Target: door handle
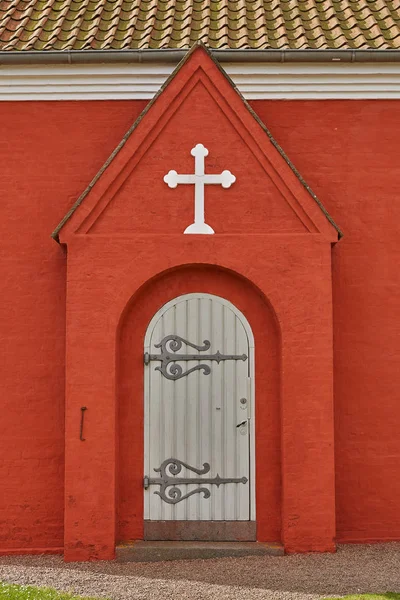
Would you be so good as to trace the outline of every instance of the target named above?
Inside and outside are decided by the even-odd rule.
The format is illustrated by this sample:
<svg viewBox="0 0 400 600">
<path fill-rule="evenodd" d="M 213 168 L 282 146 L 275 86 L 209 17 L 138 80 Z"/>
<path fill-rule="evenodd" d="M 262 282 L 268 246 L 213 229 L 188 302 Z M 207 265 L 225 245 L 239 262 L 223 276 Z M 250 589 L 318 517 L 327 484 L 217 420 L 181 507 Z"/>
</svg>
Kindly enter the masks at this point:
<svg viewBox="0 0 400 600">
<path fill-rule="evenodd" d="M 236 425 L 236 428 L 238 428 L 246 424 L 247 424 L 248 421 L 247 420 L 243 420 L 243 421 Z"/>
</svg>

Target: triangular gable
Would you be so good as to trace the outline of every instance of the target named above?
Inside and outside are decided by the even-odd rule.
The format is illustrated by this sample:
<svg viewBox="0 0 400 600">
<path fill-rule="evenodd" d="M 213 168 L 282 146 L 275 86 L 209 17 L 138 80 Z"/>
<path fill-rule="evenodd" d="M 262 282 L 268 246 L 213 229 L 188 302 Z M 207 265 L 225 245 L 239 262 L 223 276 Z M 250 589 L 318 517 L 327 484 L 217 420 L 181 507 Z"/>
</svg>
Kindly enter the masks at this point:
<svg viewBox="0 0 400 600">
<path fill-rule="evenodd" d="M 306 184 L 270 133 L 235 87 L 230 79 L 202 45 L 198 43 L 188 54 L 130 129 L 96 176 L 52 234 L 57 241 L 65 242 L 71 233 L 90 234 L 120 231 L 114 228 L 126 226 L 127 230 L 159 233 L 166 214 L 179 220 L 179 230 L 176 222 L 171 222 L 171 232 L 183 232 L 182 215 L 193 211 L 192 186 L 181 186 L 179 190 L 169 190 L 163 181 L 163 177 L 171 168 L 187 173 L 192 167 L 190 151 L 192 145 L 204 141 L 198 137 L 207 137 L 211 151 L 207 168 L 211 174 L 227 168 L 241 173 L 229 196 L 215 188 L 207 192 L 206 209 L 216 220 L 224 218 L 217 211 L 238 211 L 233 220 L 255 232 L 263 232 L 263 221 L 268 232 L 282 232 L 296 233 L 303 232 L 320 233 L 333 242 L 341 236 L 341 232 L 316 196 Z M 163 198 L 163 207 L 154 209 L 146 229 L 136 229 L 151 213 L 151 198 L 146 196 L 151 191 L 157 199 Z M 196 114 L 191 115 L 192 105 L 203 110 L 195 125 Z M 204 116 L 203 135 L 198 126 Z M 216 146 L 215 137 L 217 131 L 221 143 Z M 231 227 L 226 232 L 241 232 Z M 193 136 L 191 130 L 191 118 L 193 122 Z M 124 214 L 124 208 L 132 212 Z"/>
</svg>

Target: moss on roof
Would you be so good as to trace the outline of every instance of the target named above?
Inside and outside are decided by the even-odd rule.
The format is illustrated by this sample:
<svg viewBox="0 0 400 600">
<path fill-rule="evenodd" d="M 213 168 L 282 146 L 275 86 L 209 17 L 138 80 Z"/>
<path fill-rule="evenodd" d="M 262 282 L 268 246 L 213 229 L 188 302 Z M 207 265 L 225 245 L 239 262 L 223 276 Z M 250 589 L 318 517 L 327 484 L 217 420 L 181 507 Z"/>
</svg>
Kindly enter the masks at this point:
<svg viewBox="0 0 400 600">
<path fill-rule="evenodd" d="M 199 40 L 212 49 L 318 49 L 324 50 L 367 49 L 400 49 L 400 0 L 143 0 L 0 0 L 0 51 L 51 50 L 160 49 L 187 49 Z"/>
</svg>

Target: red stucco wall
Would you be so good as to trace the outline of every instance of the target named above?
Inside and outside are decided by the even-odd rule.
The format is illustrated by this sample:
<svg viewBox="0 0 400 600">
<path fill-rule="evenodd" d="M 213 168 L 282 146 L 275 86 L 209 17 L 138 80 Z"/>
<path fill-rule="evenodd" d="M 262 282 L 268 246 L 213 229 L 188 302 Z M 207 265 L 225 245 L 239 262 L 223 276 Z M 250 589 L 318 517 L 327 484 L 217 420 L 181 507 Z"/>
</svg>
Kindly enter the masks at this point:
<svg viewBox="0 0 400 600">
<path fill-rule="evenodd" d="M 400 206 L 396 199 L 400 180 L 399 150 L 400 104 L 388 101 L 259 101 L 251 103 L 346 235 L 333 251 L 337 523 L 339 541 L 400 539 L 400 518 L 398 513 L 400 441 L 397 433 L 400 408 L 398 401 L 400 332 L 399 308 L 400 282 L 398 271 L 400 248 L 397 232 Z M 125 102 L 88 102 L 4 103 L 0 112 L 1 202 L 0 234 L 2 254 L 0 329 L 2 333 L 0 449 L 0 551 L 63 548 L 63 492 L 65 317 L 65 253 L 48 236 L 111 152 L 146 102 Z"/>
<path fill-rule="evenodd" d="M 1 399 L 0 438 L 0 550 L 63 548 L 63 489 L 65 336 L 65 300 L 66 258 L 62 250 L 50 237 L 50 233 L 92 178 L 144 106 L 145 102 L 127 103 L 15 103 L 11 102 L 0 105 L 1 154 L 0 180 L 1 200 L 0 234 L 1 256 L 0 297 L 0 323 L 2 354 L 0 365 Z"/>
<path fill-rule="evenodd" d="M 400 408 L 398 389 L 400 381 L 400 243 L 399 239 L 400 205 L 398 199 L 400 188 L 400 103 L 395 101 L 326 101 L 322 102 L 255 102 L 254 106 L 308 183 L 343 229 L 344 237 L 333 249 L 335 432 L 336 474 L 337 540 L 344 541 L 400 539 L 399 495 L 400 438 L 398 431 Z"/>
</svg>

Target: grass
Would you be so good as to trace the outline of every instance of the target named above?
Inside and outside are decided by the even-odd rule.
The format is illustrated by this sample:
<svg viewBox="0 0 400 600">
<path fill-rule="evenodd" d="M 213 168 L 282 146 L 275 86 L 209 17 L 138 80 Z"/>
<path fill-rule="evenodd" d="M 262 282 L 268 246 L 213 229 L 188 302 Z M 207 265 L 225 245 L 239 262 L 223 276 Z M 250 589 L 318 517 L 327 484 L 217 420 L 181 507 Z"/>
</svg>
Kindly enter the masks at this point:
<svg viewBox="0 0 400 600">
<path fill-rule="evenodd" d="M 345 596 L 341 598 L 330 597 L 323 600 L 400 600 L 400 593 L 386 592 L 388 593 L 376 594 L 356 594 Z"/>
<path fill-rule="evenodd" d="M 101 599 L 91 598 L 73 595 L 61 592 L 48 588 L 38 588 L 30 586 L 11 585 L 0 582 L 0 600 L 99 600 Z M 108 600 L 103 598 L 101 600 Z"/>
<path fill-rule="evenodd" d="M 83 597 L 57 591 L 49 588 L 38 588 L 30 586 L 11 585 L 0 582 L 0 600 L 108 600 L 104 599 Z M 331 597 L 323 600 L 400 600 L 400 593 L 387 592 L 382 594 L 358 594 L 350 595 L 340 598 Z"/>
</svg>

